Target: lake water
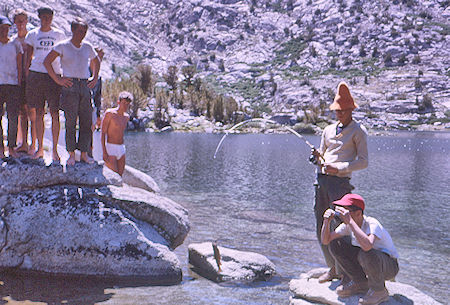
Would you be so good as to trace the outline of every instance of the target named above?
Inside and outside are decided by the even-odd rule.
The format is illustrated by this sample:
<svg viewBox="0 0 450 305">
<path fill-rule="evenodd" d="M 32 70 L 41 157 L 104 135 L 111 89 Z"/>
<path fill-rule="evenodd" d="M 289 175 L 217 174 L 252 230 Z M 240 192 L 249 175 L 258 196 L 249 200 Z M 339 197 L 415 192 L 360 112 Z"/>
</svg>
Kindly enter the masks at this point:
<svg viewBox="0 0 450 305">
<path fill-rule="evenodd" d="M 314 167 L 308 162 L 309 148 L 300 140 L 292 135 L 229 135 L 214 160 L 214 151 L 222 135 L 171 133 L 162 134 L 130 133 L 126 137 L 128 164 L 150 174 L 160 186 L 163 194 L 188 208 L 191 230 L 184 244 L 175 250 L 183 267 L 183 282 L 174 286 L 145 286 L 82 280 L 78 281 L 43 280 L 39 277 L 25 277 L 19 281 L 24 287 L 0 292 L 5 300 L 28 300 L 59 304 L 63 302 L 70 304 L 239 304 L 289 304 L 288 282 L 309 269 L 325 265 L 314 233 L 313 199 Z M 450 133 L 399 133 L 392 136 L 369 136 L 369 168 L 353 174 L 352 183 L 356 188 L 354 192 L 361 194 L 366 200 L 366 214 L 378 218 L 392 236 L 400 256 L 400 270 L 397 281 L 413 285 L 445 304 L 448 298 L 450 239 L 448 222 L 450 197 Z M 241 250 L 258 252 L 268 257 L 277 267 L 278 276 L 267 282 L 217 284 L 192 274 L 188 267 L 187 248 L 190 243 L 216 240 L 220 245 Z M 308 140 L 318 146 L 319 137 L 309 135 Z M 17 281 L 18 275 L 12 275 L 13 281 Z"/>
</svg>

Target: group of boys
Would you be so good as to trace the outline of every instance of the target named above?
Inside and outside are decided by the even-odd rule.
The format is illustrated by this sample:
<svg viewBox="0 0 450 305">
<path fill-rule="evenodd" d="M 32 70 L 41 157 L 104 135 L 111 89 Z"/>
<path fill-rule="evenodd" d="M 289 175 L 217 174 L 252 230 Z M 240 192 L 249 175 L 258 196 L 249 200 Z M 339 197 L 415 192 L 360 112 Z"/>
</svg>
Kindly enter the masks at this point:
<svg viewBox="0 0 450 305">
<path fill-rule="evenodd" d="M 327 264 L 330 269 L 319 278 L 319 283 L 340 279 L 342 284 L 335 290 L 340 297 L 346 297 L 354 295 L 363 294 L 363 298 L 359 301 L 359 305 L 377 305 L 385 301 L 390 297 L 385 285 L 385 280 L 393 279 L 397 274 L 399 270 L 397 258 L 398 254 L 390 236 L 377 219 L 364 215 L 365 203 L 363 198 L 359 195 L 350 193 L 354 187 L 349 183 L 353 171 L 365 169 L 368 165 L 367 132 L 363 126 L 352 119 L 352 112 L 357 106 L 346 83 L 341 82 L 338 87 L 337 94 L 329 109 L 335 112 L 338 121 L 326 127 L 323 132 L 320 146 L 318 150 L 313 149 L 311 160 L 318 165 L 315 187 L 315 200 L 316 232 Z"/>
<path fill-rule="evenodd" d="M 75 164 L 75 150 L 81 151 L 80 161 L 88 163 L 95 162 L 90 155 L 92 151 L 92 136 L 93 126 L 100 124 L 100 115 L 98 94 L 95 100 L 97 109 L 97 119 L 93 121 L 92 91 L 97 92 L 100 64 L 104 54 L 102 49 L 93 47 L 89 42 L 84 41 L 88 28 L 87 22 L 77 16 L 71 23 L 72 36 L 66 40 L 64 32 L 52 26 L 54 11 L 48 7 L 41 7 L 37 11 L 40 22 L 40 27 L 27 32 L 28 13 L 21 9 L 15 10 L 12 19 L 17 28 L 17 35 L 13 38 L 9 37 L 10 20 L 6 17 L 0 16 L 0 114 L 3 114 L 3 106 L 6 102 L 8 125 L 7 138 L 9 157 L 17 157 L 19 152 L 29 153 L 34 158 L 44 158 L 44 118 L 46 101 L 51 116 L 52 126 L 52 159 L 56 162 L 61 161 L 57 148 L 60 130 L 59 109 L 63 110 L 65 117 L 65 136 L 66 148 L 69 154 L 66 164 L 70 166 Z M 101 132 L 106 134 L 102 137 L 103 157 L 107 166 L 121 174 L 125 163 L 124 154 L 114 153 L 107 144 L 123 145 L 123 132 L 126 126 L 128 104 L 134 99 L 131 94 L 124 92 L 119 97 L 119 107 L 107 111 L 107 123 Z M 0 123 L 0 134 L 2 138 L 0 149 L 0 158 L 6 157 L 3 142 L 3 131 Z M 31 120 L 31 144 L 28 146 L 28 124 Z M 21 144 L 16 147 L 16 140 Z"/>
</svg>

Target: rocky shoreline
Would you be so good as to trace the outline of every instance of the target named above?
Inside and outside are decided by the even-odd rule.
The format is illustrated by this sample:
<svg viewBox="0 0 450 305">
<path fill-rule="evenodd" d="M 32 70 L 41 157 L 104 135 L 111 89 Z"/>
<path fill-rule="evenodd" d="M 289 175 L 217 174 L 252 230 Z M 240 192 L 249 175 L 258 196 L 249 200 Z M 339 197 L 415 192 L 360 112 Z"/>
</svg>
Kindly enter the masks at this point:
<svg viewBox="0 0 450 305">
<path fill-rule="evenodd" d="M 188 110 L 182 110 L 173 108 L 169 108 L 170 125 L 160 129 L 156 128 L 152 123 L 153 111 L 148 110 L 143 110 L 139 112 L 139 117 L 134 124 L 130 123 L 128 127 L 128 131 L 168 132 L 169 131 L 181 132 L 204 133 L 224 133 L 235 124 L 229 124 L 225 125 L 220 122 L 213 122 L 204 116 L 192 116 Z M 354 119 L 362 123 L 367 129 L 369 133 L 375 135 L 390 134 L 400 131 L 419 131 L 450 132 L 450 122 L 434 124 L 427 123 L 419 124 L 415 123 L 411 124 L 411 117 L 418 114 L 397 114 L 383 113 L 384 119 L 374 119 L 370 117 L 364 112 L 356 110 L 353 115 Z M 288 126 L 301 133 L 310 134 L 320 134 L 325 126 L 334 121 L 331 113 L 326 117 L 321 117 L 318 124 L 305 123 L 301 122 L 303 116 L 298 116 L 292 113 L 281 113 L 273 115 L 263 115 L 263 118 L 276 121 L 279 125 L 256 123 L 244 126 L 238 129 L 233 131 L 233 133 L 289 133 L 282 125 Z M 432 117 L 430 112 L 427 117 Z M 136 127 L 140 124 L 141 128 Z"/>
</svg>

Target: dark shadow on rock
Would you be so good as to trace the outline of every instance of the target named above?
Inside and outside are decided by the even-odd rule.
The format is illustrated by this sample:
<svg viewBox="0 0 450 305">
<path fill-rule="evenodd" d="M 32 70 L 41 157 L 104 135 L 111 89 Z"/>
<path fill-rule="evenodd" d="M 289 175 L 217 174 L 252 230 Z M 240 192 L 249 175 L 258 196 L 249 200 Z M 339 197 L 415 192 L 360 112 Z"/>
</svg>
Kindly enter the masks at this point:
<svg viewBox="0 0 450 305">
<path fill-rule="evenodd" d="M 402 304 L 409 305 L 414 305 L 414 302 L 410 299 L 406 297 L 403 295 L 398 294 L 395 294 L 389 299 L 393 299 L 392 298 L 396 301 Z"/>
<path fill-rule="evenodd" d="M 175 279 L 147 278 L 108 278 L 89 276 L 63 275 L 54 275 L 30 271 L 6 270 L 0 271 L 0 281 L 4 282 L 0 287 L 0 304 L 7 304 L 7 301 L 2 301 L 7 297 L 16 301 L 24 301 L 43 302 L 50 305 L 57 304 L 76 304 L 91 305 L 109 300 L 113 294 L 109 293 L 105 294 L 103 290 L 113 288 L 172 285 L 179 283 L 179 278 Z"/>
</svg>

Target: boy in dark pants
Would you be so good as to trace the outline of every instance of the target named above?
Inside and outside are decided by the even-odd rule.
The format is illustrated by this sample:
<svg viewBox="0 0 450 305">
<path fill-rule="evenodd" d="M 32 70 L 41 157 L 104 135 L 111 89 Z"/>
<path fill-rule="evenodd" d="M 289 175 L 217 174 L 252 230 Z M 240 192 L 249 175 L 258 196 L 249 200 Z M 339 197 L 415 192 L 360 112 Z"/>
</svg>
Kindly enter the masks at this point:
<svg viewBox="0 0 450 305">
<path fill-rule="evenodd" d="M 365 294 L 358 304 L 363 305 L 377 305 L 389 299 L 389 294 L 385 286 L 385 281 L 394 278 L 399 271 L 397 259 L 398 254 L 389 234 L 375 218 L 364 215 L 365 204 L 363 198 L 356 194 L 346 194 L 339 200 L 332 202 L 335 206 L 335 212 L 331 209 L 326 210 L 323 216 L 324 220 L 321 233 L 321 240 L 324 245 L 328 245 L 330 252 L 344 272 L 343 284 L 335 290 L 340 297 L 346 297 L 357 294 Z M 330 221 L 337 216 L 343 221 L 334 231 L 330 230 Z M 351 236 L 351 243 L 346 240 L 343 236 Z"/>
</svg>

